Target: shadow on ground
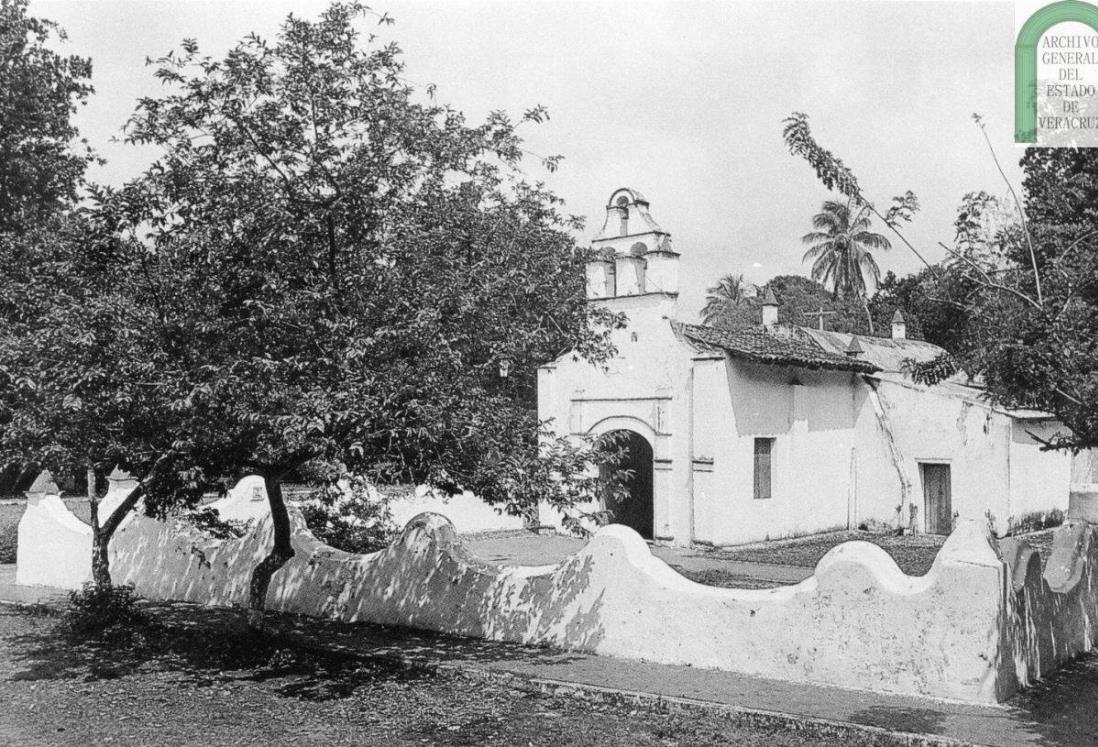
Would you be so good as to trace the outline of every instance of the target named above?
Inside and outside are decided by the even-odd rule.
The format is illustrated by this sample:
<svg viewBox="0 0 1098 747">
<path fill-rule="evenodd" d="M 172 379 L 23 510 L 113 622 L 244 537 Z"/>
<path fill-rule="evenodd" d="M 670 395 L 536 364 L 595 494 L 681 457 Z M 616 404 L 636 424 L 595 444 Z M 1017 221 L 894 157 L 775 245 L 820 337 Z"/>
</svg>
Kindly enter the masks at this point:
<svg viewBox="0 0 1098 747">
<path fill-rule="evenodd" d="M 1014 715 L 1025 721 L 1039 738 L 1038 745 L 1098 745 L 1098 653 L 1093 651 L 1059 668 L 1046 678 L 1013 698 L 1006 704 Z"/>
<path fill-rule="evenodd" d="M 198 687 L 215 686 L 231 682 L 279 680 L 276 692 L 285 697 L 316 701 L 346 698 L 363 685 L 384 681 L 412 681 L 436 676 L 434 662 L 541 661 L 561 664 L 575 657 L 563 652 L 366 624 L 333 623 L 297 615 L 268 615 L 263 632 L 247 627 L 241 612 L 182 604 L 142 604 L 147 621 L 139 626 L 110 630 L 90 638 L 78 638 L 66 632 L 61 620 L 45 633 L 9 638 L 18 668 L 7 678 L 14 681 L 68 679 L 86 682 L 113 679 L 151 669 L 176 672 Z M 24 610 L 25 614 L 43 615 L 48 607 Z M 311 644 L 310 640 L 324 640 L 324 649 Z"/>
<path fill-rule="evenodd" d="M 875 706 L 864 710 L 853 713 L 849 719 L 857 723 L 880 727 L 892 730 L 920 734 L 935 734 L 940 732 L 945 720 L 944 714 L 932 710 L 895 707 Z"/>
</svg>

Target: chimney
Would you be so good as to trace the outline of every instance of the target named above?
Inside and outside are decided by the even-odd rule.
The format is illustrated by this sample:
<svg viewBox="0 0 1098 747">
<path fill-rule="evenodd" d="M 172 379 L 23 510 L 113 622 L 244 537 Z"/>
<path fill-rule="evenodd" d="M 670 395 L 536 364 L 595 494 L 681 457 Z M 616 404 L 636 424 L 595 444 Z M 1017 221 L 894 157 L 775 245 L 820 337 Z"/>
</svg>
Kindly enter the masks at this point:
<svg viewBox="0 0 1098 747">
<path fill-rule="evenodd" d="M 857 335 L 852 335 L 850 342 L 845 351 L 845 353 L 848 357 L 857 358 L 863 355 L 865 351 L 859 340 Z"/>
<path fill-rule="evenodd" d="M 765 328 L 771 328 L 777 325 L 778 321 L 778 302 L 771 289 L 768 288 L 761 302 L 762 314 L 762 323 Z"/>
<path fill-rule="evenodd" d="M 904 317 L 898 308 L 891 319 L 891 339 L 898 340 L 906 339 L 906 323 Z"/>
</svg>

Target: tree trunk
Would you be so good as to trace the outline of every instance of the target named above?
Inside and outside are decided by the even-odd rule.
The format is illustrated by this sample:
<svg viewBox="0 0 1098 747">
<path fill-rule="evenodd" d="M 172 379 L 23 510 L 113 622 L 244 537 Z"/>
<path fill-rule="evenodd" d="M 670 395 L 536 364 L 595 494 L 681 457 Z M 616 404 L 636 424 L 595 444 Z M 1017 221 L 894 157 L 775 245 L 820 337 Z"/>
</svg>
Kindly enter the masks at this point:
<svg viewBox="0 0 1098 747">
<path fill-rule="evenodd" d="M 104 536 L 102 532 L 96 530 L 93 534 L 92 563 L 92 571 L 93 581 L 96 587 L 103 588 L 110 587 L 112 583 L 109 566 L 108 546 L 109 538 Z"/>
<path fill-rule="evenodd" d="M 109 569 L 109 543 L 114 533 L 125 517 L 133 508 L 145 493 L 149 485 L 162 465 L 166 462 L 168 455 L 162 455 L 153 466 L 148 476 L 135 487 L 101 526 L 99 518 L 99 497 L 92 497 L 92 490 L 89 488 L 90 506 L 90 515 L 92 530 L 92 569 L 93 581 L 97 587 L 112 586 L 112 581 Z"/>
<path fill-rule="evenodd" d="M 102 530 L 99 520 L 99 499 L 89 490 L 90 517 L 92 532 L 92 578 L 95 586 L 101 588 L 110 587 L 112 583 L 109 568 L 108 546 L 109 538 Z"/>
<path fill-rule="evenodd" d="M 869 328 L 869 335 L 873 335 L 875 334 L 872 316 L 870 312 L 868 307 L 868 303 L 867 299 L 863 296 L 863 308 L 866 315 Z"/>
<path fill-rule="evenodd" d="M 249 591 L 248 624 L 254 628 L 262 628 L 266 597 L 272 576 L 295 555 L 291 540 L 291 524 L 282 491 L 281 477 L 275 478 L 265 476 L 265 487 L 267 492 L 273 527 L 273 544 L 270 552 L 253 570 Z"/>
</svg>

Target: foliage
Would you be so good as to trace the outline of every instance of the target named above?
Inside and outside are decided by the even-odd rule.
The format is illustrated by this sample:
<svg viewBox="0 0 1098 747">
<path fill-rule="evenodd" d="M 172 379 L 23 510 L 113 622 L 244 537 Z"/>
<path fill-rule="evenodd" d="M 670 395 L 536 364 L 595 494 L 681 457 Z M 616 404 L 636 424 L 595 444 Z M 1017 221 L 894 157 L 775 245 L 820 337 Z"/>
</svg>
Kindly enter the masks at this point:
<svg viewBox="0 0 1098 747">
<path fill-rule="evenodd" d="M 90 60 L 75 56 L 61 56 L 49 47 L 53 40 L 65 40 L 66 34 L 55 22 L 27 16 L 27 0 L 0 0 L 0 233 L 19 232 L 27 229 L 72 203 L 92 155 L 84 144 L 73 144 L 79 133 L 70 118 L 92 93 Z"/>
<path fill-rule="evenodd" d="M 977 324 L 970 325 L 960 363 L 968 370 L 980 373 L 997 401 L 1006 406 L 1029 407 L 1053 413 L 1068 429 L 1055 436 L 1045 445 L 1056 448 L 1089 448 L 1098 445 L 1098 269 L 1098 222 L 1091 199 L 1098 179 L 1098 158 L 1088 152 L 1068 149 L 1029 149 L 1022 161 L 1028 224 L 1004 237 L 1005 268 L 990 274 L 981 274 L 978 268 L 969 267 L 968 280 L 977 290 L 964 300 Z"/>
<path fill-rule="evenodd" d="M 867 294 L 867 277 L 874 287 L 880 282 L 880 270 L 870 251 L 891 249 L 890 242 L 884 237 L 869 230 L 871 224 L 868 207 L 849 201 L 845 203 L 828 199 L 813 219 L 813 231 L 802 236 L 802 242 L 810 247 L 804 256 L 803 261 L 812 260 L 811 277 L 826 287 L 830 285 L 833 292 L 838 296 L 862 298 Z"/>
<path fill-rule="evenodd" d="M 1089 148 L 1027 148 L 1021 162 L 1024 174 L 1023 187 L 1026 198 L 1025 208 L 1029 220 L 1039 226 L 1058 226 L 1079 237 L 1098 225 L 1098 153 Z"/>
<path fill-rule="evenodd" d="M 336 3 L 313 22 L 290 16 L 272 43 L 250 35 L 221 60 L 201 56 L 194 40 L 153 64 L 166 93 L 142 100 L 126 129 L 129 142 L 156 148 L 161 156 L 141 177 L 119 189 L 93 188 L 94 208 L 46 228 L 32 245 L 0 246 L 0 305 L 14 322 L 0 331 L 0 449 L 51 464 L 114 464 L 144 476 L 141 486 L 103 528 L 107 538 L 142 492 L 148 505 L 185 503 L 240 472 L 260 473 L 267 482 L 277 537 L 267 574 L 293 553 L 280 483 L 308 459 L 331 458 L 382 481 L 431 482 L 446 489 L 470 488 L 490 502 L 530 502 L 543 491 L 491 469 L 537 462 L 536 367 L 569 349 L 597 364 L 612 355 L 609 333 L 622 319 L 584 304 L 583 269 L 586 257 L 568 233 L 576 222 L 560 212 L 561 200 L 521 175 L 524 152 L 514 122 L 500 111 L 471 126 L 460 112 L 425 101 L 403 80 L 399 48 L 361 35 L 356 24 L 368 14 L 363 5 Z M 544 110 L 535 107 L 523 120 L 544 120 Z M 502 359 L 511 362 L 509 378 L 498 375 Z"/>
<path fill-rule="evenodd" d="M 959 211 L 954 246 L 938 242 L 953 259 L 941 268 L 928 265 L 939 286 L 932 291 L 939 301 L 954 310 L 949 350 L 958 366 L 983 382 L 993 401 L 1003 406 L 1033 408 L 1051 413 L 1067 428 L 1043 443 L 1047 448 L 1078 449 L 1098 447 L 1098 294 L 1098 211 L 1094 208 L 1098 187 L 1098 155 L 1091 149 L 1028 149 L 1023 159 L 1025 207 L 1003 171 L 979 116 L 973 115 L 1010 193 L 1017 221 L 984 192 L 968 193 Z M 791 153 L 806 158 L 824 184 L 865 203 L 851 170 L 813 139 L 804 114 L 796 114 L 786 120 L 785 139 Z M 930 364 L 938 370 L 925 372 L 932 378 L 953 365 L 945 358 Z M 885 220 L 903 242 L 922 258 L 893 221 Z"/>
<path fill-rule="evenodd" d="M 915 383 L 927 385 L 933 385 L 941 382 L 957 374 L 960 370 L 957 360 L 947 352 L 927 361 L 919 361 L 909 358 L 903 359 L 903 372 L 911 376 Z"/>
<path fill-rule="evenodd" d="M 345 475 L 339 481 L 315 488 L 300 508 L 307 525 L 313 535 L 326 544 L 346 552 L 364 554 L 383 549 L 392 541 L 398 531 L 392 519 L 388 504 L 388 498 L 361 476 Z"/>
<path fill-rule="evenodd" d="M 608 328 L 621 321 L 584 306 L 582 282 L 583 252 L 575 249 L 555 196 L 520 179 L 521 142 L 510 119 L 496 111 L 483 125 L 469 126 L 460 112 L 420 101 L 403 77 L 399 49 L 369 36 L 364 50 L 355 24 L 367 11 L 358 4 L 334 4 L 315 22 L 289 17 L 273 44 L 251 35 L 221 60 L 200 56 L 195 42 L 184 42 L 182 53 L 159 59 L 156 73 L 170 93 L 142 102 L 128 129 L 130 141 L 160 147 L 164 155 L 140 180 L 113 197 L 125 205 L 132 223 L 149 222 L 156 254 L 151 286 L 161 315 L 150 327 L 188 387 L 192 430 L 182 446 L 196 464 L 231 464 L 278 478 L 307 460 L 328 457 L 381 481 L 431 481 L 447 489 L 470 488 L 491 502 L 526 499 L 497 491 L 498 480 L 484 470 L 495 453 L 519 449 L 528 460 L 537 456 L 536 366 L 570 348 L 596 362 L 610 355 Z M 510 360 L 510 377 L 502 380 L 497 370 L 502 359 Z M 532 109 L 529 121 L 545 116 Z"/>
<path fill-rule="evenodd" d="M 725 328 L 733 328 L 758 323 L 759 311 L 752 305 L 745 293 L 747 285 L 742 274 L 726 274 L 713 286 L 707 289 L 706 303 L 702 311 L 703 325 Z"/>
<path fill-rule="evenodd" d="M 798 275 L 784 275 L 772 278 L 763 289 L 772 291 L 779 302 L 778 314 L 779 322 L 786 325 L 819 328 L 819 316 L 815 316 L 821 309 L 826 314 L 823 318 L 825 329 L 839 332 L 865 334 L 869 332 L 859 301 L 851 297 L 839 297 L 828 291 L 817 281 Z"/>
<path fill-rule="evenodd" d="M 1008 247 L 1018 245 L 1020 227 L 1016 215 L 1002 199 L 981 190 L 964 194 L 955 221 L 954 253 L 947 258 L 945 264 L 963 271 L 973 263 L 988 271 L 1000 271 L 1008 268 L 1012 261 L 1007 257 Z"/>
<path fill-rule="evenodd" d="M 1007 535 L 1013 535 L 1026 534 L 1061 526 L 1065 519 L 1065 513 L 1059 509 L 1053 509 L 1047 512 L 1030 512 L 1017 517 L 1011 517 L 1008 521 L 1009 526 Z"/>
<path fill-rule="evenodd" d="M 887 329 L 895 312 L 899 309 L 904 317 L 909 338 L 928 341 L 949 351 L 959 351 L 963 349 L 969 315 L 965 307 L 953 300 L 971 292 L 971 283 L 958 273 L 951 272 L 940 266 L 933 269 L 926 268 L 901 278 L 890 272 L 885 275 L 869 306 L 879 329 Z"/>
<path fill-rule="evenodd" d="M 869 230 L 871 223 L 869 215 L 870 205 L 849 199 L 846 203 L 830 200 L 824 202 L 822 210 L 813 217 L 814 230 L 802 236 L 802 242 L 810 246 L 802 261 L 812 260 L 811 277 L 825 286 L 830 285 L 835 296 L 862 299 L 870 335 L 875 332 L 872 316 L 866 303 L 867 278 L 875 288 L 880 280 L 880 270 L 871 253 L 874 249 L 887 250 L 891 245 L 886 238 Z"/>
<path fill-rule="evenodd" d="M 62 617 L 62 625 L 66 632 L 78 638 L 115 637 L 125 635 L 150 624 L 149 618 L 138 609 L 133 587 L 128 585 L 116 586 L 97 586 L 91 583 L 85 583 L 82 589 L 70 592 L 68 605 Z"/>
<path fill-rule="evenodd" d="M 828 190 L 833 190 L 857 202 L 863 202 L 861 190 L 856 178 L 852 172 L 840 159 L 818 144 L 812 135 L 806 113 L 794 112 L 784 120 L 783 139 L 791 154 L 805 159 L 815 171 L 818 178 Z"/>
<path fill-rule="evenodd" d="M 219 539 L 232 539 L 242 537 L 246 531 L 248 522 L 244 521 L 222 519 L 220 515 L 214 508 L 202 508 L 184 512 L 183 517 L 185 521 L 210 536 Z"/>
</svg>

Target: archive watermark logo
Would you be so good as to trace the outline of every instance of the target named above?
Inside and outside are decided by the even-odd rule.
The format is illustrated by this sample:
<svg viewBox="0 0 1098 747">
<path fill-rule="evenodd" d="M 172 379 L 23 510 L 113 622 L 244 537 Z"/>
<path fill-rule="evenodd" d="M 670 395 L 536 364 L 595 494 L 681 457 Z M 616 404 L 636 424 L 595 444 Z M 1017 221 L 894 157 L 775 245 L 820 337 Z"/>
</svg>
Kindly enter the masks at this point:
<svg viewBox="0 0 1098 747">
<path fill-rule="evenodd" d="M 1017 143 L 1056 147 L 1098 147 L 1098 5 L 1080 0 L 1062 0 L 1050 3 L 1020 1 L 1016 2 L 1015 73 L 1015 139 Z"/>
</svg>

